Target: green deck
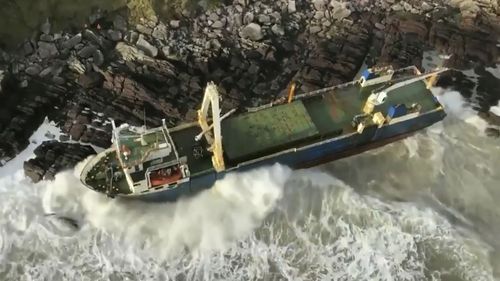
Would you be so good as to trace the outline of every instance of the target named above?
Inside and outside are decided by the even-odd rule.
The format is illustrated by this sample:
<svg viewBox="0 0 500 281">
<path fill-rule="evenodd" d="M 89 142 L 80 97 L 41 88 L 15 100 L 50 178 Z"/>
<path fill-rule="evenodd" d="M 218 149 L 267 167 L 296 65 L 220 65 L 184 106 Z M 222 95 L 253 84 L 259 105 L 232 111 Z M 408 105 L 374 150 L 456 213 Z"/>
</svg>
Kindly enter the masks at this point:
<svg viewBox="0 0 500 281">
<path fill-rule="evenodd" d="M 318 134 L 316 127 L 301 101 L 297 101 L 288 105 L 272 107 L 262 110 L 258 114 L 252 113 L 248 113 L 240 115 L 223 122 L 222 126 L 223 146 L 227 156 L 232 160 L 240 159 L 261 153 L 265 150 L 271 150 L 290 145 Z"/>
<path fill-rule="evenodd" d="M 299 146 L 320 139 L 355 132 L 351 124 L 353 117 L 361 113 L 367 99 L 374 89 L 379 90 L 380 85 L 362 88 L 359 84 L 353 84 L 346 87 L 338 88 L 323 94 L 285 104 L 264 109 L 257 112 L 250 112 L 222 121 L 223 146 L 226 156 L 233 163 L 247 160 L 284 149 L 291 148 L 295 145 Z M 429 111 L 436 108 L 435 100 L 432 94 L 426 87 L 424 82 L 419 81 L 390 92 L 385 103 L 376 107 L 373 112 L 379 111 L 386 117 L 389 106 L 399 104 L 406 104 L 408 107 L 417 102 L 422 108 L 421 112 Z"/>
</svg>

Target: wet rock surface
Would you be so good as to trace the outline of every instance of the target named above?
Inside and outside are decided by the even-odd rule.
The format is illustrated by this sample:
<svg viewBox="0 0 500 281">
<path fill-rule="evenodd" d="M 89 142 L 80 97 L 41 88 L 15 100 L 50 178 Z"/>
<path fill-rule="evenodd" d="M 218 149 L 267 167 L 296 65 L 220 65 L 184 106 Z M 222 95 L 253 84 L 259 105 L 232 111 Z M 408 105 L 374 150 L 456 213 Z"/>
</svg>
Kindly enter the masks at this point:
<svg viewBox="0 0 500 281">
<path fill-rule="evenodd" d="M 73 168 L 76 164 L 91 155 L 96 153 L 92 147 L 88 145 L 83 145 L 75 143 L 62 143 L 55 140 L 45 141 L 35 149 L 34 153 L 36 157 L 24 162 L 24 169 L 25 175 L 29 177 L 35 183 L 41 180 L 52 180 L 57 173 L 64 170 Z"/>
<path fill-rule="evenodd" d="M 283 0 L 279 1 L 237 1 L 192 15 L 163 20 L 145 19 L 138 24 L 127 23 L 126 15 L 121 13 L 99 14 L 88 25 L 75 33 L 63 32 L 51 34 L 47 27 L 40 36 L 24 41 L 15 52 L 0 52 L 0 76 L 1 86 L 0 101 L 7 109 L 0 114 L 0 159 L 10 159 L 26 147 L 28 137 L 46 116 L 60 125 L 65 140 L 79 141 L 105 147 L 110 145 L 110 119 L 135 125 L 143 125 L 145 112 L 147 126 L 159 126 L 163 117 L 171 127 L 185 121 L 193 121 L 207 82 L 214 81 L 221 91 L 223 112 L 235 107 L 241 110 L 284 97 L 291 81 L 297 81 L 297 93 L 304 92 L 352 80 L 362 65 L 391 65 L 398 67 L 414 64 L 419 67 L 425 50 L 434 49 L 450 55 L 446 66 L 461 68 L 471 67 L 471 61 L 480 66 L 494 66 L 498 57 L 498 7 L 493 3 L 477 4 L 479 10 L 461 8 L 452 1 L 371 1 Z"/>
</svg>

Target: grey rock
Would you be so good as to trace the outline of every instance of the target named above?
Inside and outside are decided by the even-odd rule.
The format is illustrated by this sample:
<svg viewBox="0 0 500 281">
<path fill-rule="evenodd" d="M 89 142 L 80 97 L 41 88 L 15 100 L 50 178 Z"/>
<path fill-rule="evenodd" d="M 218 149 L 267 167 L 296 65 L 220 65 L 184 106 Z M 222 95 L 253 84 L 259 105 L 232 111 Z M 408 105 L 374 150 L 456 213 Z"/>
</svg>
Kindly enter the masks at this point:
<svg viewBox="0 0 500 281">
<path fill-rule="evenodd" d="M 255 41 L 261 40 L 264 36 L 262 32 L 261 26 L 255 23 L 250 23 L 242 29 L 241 33 L 241 37 L 249 39 Z"/>
<path fill-rule="evenodd" d="M 52 80 L 55 84 L 59 85 L 63 85 L 65 82 L 64 78 L 57 76 L 56 76 L 52 78 Z"/>
<path fill-rule="evenodd" d="M 59 53 L 54 43 L 39 41 L 38 44 L 38 55 L 43 59 L 53 57 L 59 54 Z"/>
<path fill-rule="evenodd" d="M 48 42 L 52 42 L 54 41 L 54 37 L 52 35 L 48 34 L 41 34 L 40 39 L 42 41 Z"/>
<path fill-rule="evenodd" d="M 271 19 L 270 16 L 269 16 L 265 14 L 260 14 L 258 17 L 258 21 L 263 24 L 266 25 L 270 24 Z"/>
<path fill-rule="evenodd" d="M 271 30 L 275 35 L 282 36 L 285 34 L 284 30 L 280 25 L 276 24 L 274 24 L 271 28 Z"/>
<path fill-rule="evenodd" d="M 24 65 L 21 64 L 17 62 L 13 62 L 12 64 L 12 68 L 11 69 L 12 73 L 16 75 L 21 71 L 24 69 Z"/>
<path fill-rule="evenodd" d="M 316 11 L 314 15 L 314 18 L 318 20 L 321 20 L 323 17 L 324 19 L 325 13 L 324 11 Z"/>
<path fill-rule="evenodd" d="M 127 30 L 127 23 L 125 19 L 122 16 L 118 15 L 114 17 L 113 24 L 114 29 L 124 32 Z"/>
<path fill-rule="evenodd" d="M 90 45 L 83 47 L 78 53 L 78 56 L 82 58 L 89 58 L 91 56 L 98 50 L 96 46 Z"/>
<path fill-rule="evenodd" d="M 315 34 L 319 33 L 322 29 L 320 26 L 311 26 L 310 29 L 310 33 Z"/>
<path fill-rule="evenodd" d="M 167 31 L 167 27 L 162 23 L 159 24 L 159 25 L 155 27 L 152 33 L 153 38 L 160 40 L 164 40 L 166 39 Z"/>
<path fill-rule="evenodd" d="M 7 62 L 11 59 L 10 58 L 9 54 L 4 51 L 0 48 L 0 62 Z"/>
<path fill-rule="evenodd" d="M 158 53 L 158 49 L 146 40 L 145 41 L 144 36 L 140 35 L 138 40 L 136 44 L 138 48 L 138 49 L 142 50 L 145 54 L 152 57 L 156 57 Z"/>
<path fill-rule="evenodd" d="M 401 3 L 406 11 L 411 11 L 412 9 L 412 5 L 406 2 L 401 2 L 400 5 Z"/>
<path fill-rule="evenodd" d="M 243 21 L 244 24 L 249 24 L 253 22 L 254 18 L 254 14 L 250 12 L 246 12 L 248 13 L 245 13 Z"/>
<path fill-rule="evenodd" d="M 403 6 L 402 7 L 399 3 L 394 5 L 390 8 L 394 11 L 400 11 L 404 9 Z"/>
<path fill-rule="evenodd" d="M 121 31 L 115 30 L 109 30 L 108 33 L 108 38 L 112 40 L 113 41 L 120 41 L 122 39 L 122 35 Z"/>
<path fill-rule="evenodd" d="M 91 41 L 97 44 L 97 45 L 101 45 L 101 39 L 92 31 L 88 29 L 85 29 L 82 34 L 82 37 L 87 40 Z"/>
<path fill-rule="evenodd" d="M 32 54 L 34 51 L 33 47 L 31 43 L 32 42 L 26 41 L 23 45 L 23 54 L 26 56 Z"/>
<path fill-rule="evenodd" d="M 375 22 L 375 26 L 374 24 L 375 28 L 376 28 L 380 30 L 384 30 L 385 28 L 386 27 L 382 24 L 377 22 L 376 24 Z"/>
<path fill-rule="evenodd" d="M 422 2 L 421 5 L 422 10 L 426 12 L 433 10 L 434 7 L 426 2 Z"/>
<path fill-rule="evenodd" d="M 52 67 L 48 67 L 46 68 L 42 71 L 40 72 L 39 76 L 43 78 L 44 77 L 48 76 L 53 70 L 53 68 Z"/>
<path fill-rule="evenodd" d="M 152 29 L 146 26 L 139 24 L 136 25 L 136 30 L 140 33 L 148 35 L 151 35 L 152 33 Z"/>
<path fill-rule="evenodd" d="M 224 23 L 222 21 L 218 20 L 219 21 L 215 21 L 212 25 L 211 27 L 216 29 L 220 29 L 224 27 Z"/>
<path fill-rule="evenodd" d="M 322 11 L 326 10 L 326 9 L 328 2 L 325 0 L 312 0 L 314 8 L 318 11 Z"/>
<path fill-rule="evenodd" d="M 82 37 L 81 33 L 79 33 L 75 35 L 61 44 L 62 47 L 66 49 L 71 49 L 76 46 L 76 45 L 82 41 Z"/>
<path fill-rule="evenodd" d="M 178 20 L 171 20 L 170 23 L 170 27 L 175 28 L 179 28 L 180 26 L 180 21 Z"/>
<path fill-rule="evenodd" d="M 76 58 L 77 57 L 72 56 L 68 59 L 68 68 L 73 71 L 79 74 L 83 74 L 86 70 L 85 66 Z"/>
<path fill-rule="evenodd" d="M 103 53 L 99 50 L 96 50 L 93 54 L 93 60 L 95 65 L 100 66 L 104 63 L 104 57 Z"/>
<path fill-rule="evenodd" d="M 217 50 L 221 49 L 222 46 L 220 42 L 216 39 L 212 39 L 210 42 L 211 47 L 215 50 Z"/>
<path fill-rule="evenodd" d="M 288 13 L 295 13 L 296 11 L 296 4 L 295 0 L 288 0 L 288 4 L 287 7 Z"/>
<path fill-rule="evenodd" d="M 210 13 L 210 14 L 208 18 L 210 20 L 214 22 L 219 20 L 219 16 L 215 13 Z"/>
<path fill-rule="evenodd" d="M 28 81 L 25 79 L 18 85 L 22 88 L 26 88 L 28 85 Z"/>
<path fill-rule="evenodd" d="M 137 32 L 133 31 L 129 31 L 125 34 L 124 39 L 125 41 L 132 44 L 136 44 L 135 43 L 138 39 L 139 38 L 139 34 Z"/>
<path fill-rule="evenodd" d="M 500 130 L 496 128 L 490 127 L 485 130 L 486 135 L 490 137 L 499 138 L 500 136 Z"/>
</svg>

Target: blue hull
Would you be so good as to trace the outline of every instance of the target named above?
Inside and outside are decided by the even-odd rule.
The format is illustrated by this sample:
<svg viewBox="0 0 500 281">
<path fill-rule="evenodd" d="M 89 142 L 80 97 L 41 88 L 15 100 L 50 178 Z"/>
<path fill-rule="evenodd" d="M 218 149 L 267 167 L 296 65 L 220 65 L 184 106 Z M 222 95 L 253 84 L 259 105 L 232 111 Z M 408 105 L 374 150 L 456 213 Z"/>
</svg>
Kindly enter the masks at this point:
<svg viewBox="0 0 500 281">
<path fill-rule="evenodd" d="M 442 120 L 446 115 L 443 109 L 440 109 L 417 116 L 414 118 L 387 125 L 380 128 L 375 127 L 366 127 L 362 134 L 355 133 L 350 135 L 344 135 L 337 138 L 327 139 L 308 146 L 292 149 L 254 161 L 250 161 L 228 170 L 221 173 L 210 172 L 203 175 L 193 176 L 190 181 L 180 185 L 176 188 L 159 192 L 144 194 L 135 198 L 140 200 L 153 202 L 172 201 L 177 199 L 181 196 L 187 196 L 195 194 L 205 189 L 212 187 L 217 180 L 222 179 L 227 173 L 246 171 L 259 167 L 278 163 L 297 169 L 310 167 L 359 153 L 388 144 L 408 136 L 417 131 L 430 126 Z"/>
</svg>

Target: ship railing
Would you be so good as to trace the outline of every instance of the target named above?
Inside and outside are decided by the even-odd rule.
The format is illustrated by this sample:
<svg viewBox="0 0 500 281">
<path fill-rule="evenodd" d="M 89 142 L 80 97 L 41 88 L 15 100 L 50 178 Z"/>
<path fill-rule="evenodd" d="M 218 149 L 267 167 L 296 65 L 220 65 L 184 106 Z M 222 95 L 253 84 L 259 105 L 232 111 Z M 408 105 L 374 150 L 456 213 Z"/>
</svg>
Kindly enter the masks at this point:
<svg viewBox="0 0 500 281">
<path fill-rule="evenodd" d="M 272 107 L 276 104 L 280 104 L 280 102 L 273 101 L 273 102 L 259 106 L 255 107 L 247 108 L 247 112 L 255 112 L 268 108 Z"/>
<path fill-rule="evenodd" d="M 169 131 L 168 126 L 167 128 L 165 119 L 162 119 L 162 124 L 163 130 L 162 130 L 165 137 L 170 142 L 171 146 L 172 147 L 177 161 L 179 161 L 179 156 L 175 145 Z"/>
<path fill-rule="evenodd" d="M 349 82 L 340 84 L 333 86 L 320 89 L 312 91 L 297 95 L 294 99 L 299 99 L 314 96 L 319 95 L 324 93 L 329 92 L 336 89 L 341 89 L 359 83 L 359 80 L 354 80 Z"/>
</svg>

